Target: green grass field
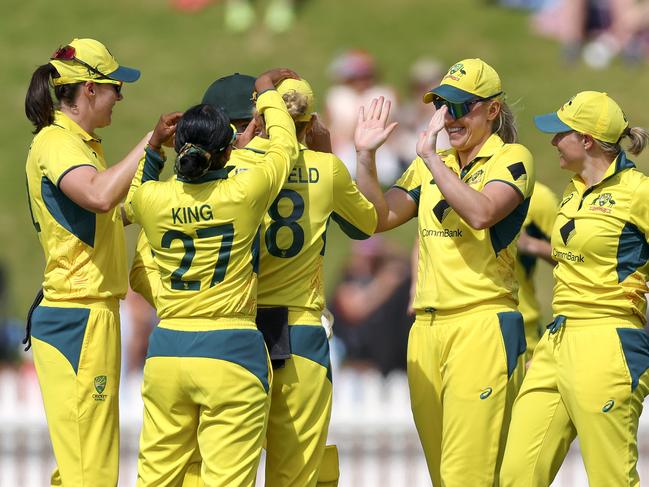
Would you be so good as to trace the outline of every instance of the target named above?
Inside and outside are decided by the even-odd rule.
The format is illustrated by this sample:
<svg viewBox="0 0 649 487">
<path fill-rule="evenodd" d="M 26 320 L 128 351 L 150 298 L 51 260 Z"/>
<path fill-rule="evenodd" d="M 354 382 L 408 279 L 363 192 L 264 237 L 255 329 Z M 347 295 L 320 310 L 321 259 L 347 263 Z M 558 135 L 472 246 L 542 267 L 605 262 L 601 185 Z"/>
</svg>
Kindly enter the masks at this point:
<svg viewBox="0 0 649 487">
<path fill-rule="evenodd" d="M 511 102 L 516 100 L 521 139 L 535 153 L 538 177 L 559 193 L 570 175 L 559 172 L 556 154 L 547 137 L 533 130 L 532 115 L 555 109 L 575 92 L 585 89 L 606 90 L 622 104 L 632 124 L 649 127 L 649 99 L 645 95 L 649 72 L 646 67 L 632 69 L 620 64 L 601 72 L 560 64 L 557 44 L 530 35 L 527 14 L 488 6 L 481 0 L 305 0 L 296 28 L 287 34 L 275 35 L 263 29 L 235 37 L 223 30 L 223 8 L 217 4 L 194 16 L 172 11 L 164 0 L 84 2 L 71 0 L 65 2 L 4 0 L 3 15 L 0 19 L 2 106 L 5 116 L 0 119 L 3 154 L 0 188 L 0 261 L 8 265 L 10 277 L 9 313 L 22 317 L 41 280 L 43 260 L 35 232 L 31 225 L 25 194 L 24 162 L 31 137 L 31 126 L 24 116 L 23 101 L 29 79 L 36 66 L 46 62 L 50 53 L 74 37 L 94 37 L 106 43 L 121 63 L 142 69 L 141 81 L 124 89 L 125 99 L 114 109 L 113 126 L 101 131 L 108 161 L 117 161 L 146 131 L 151 130 L 161 112 L 184 109 L 199 101 L 205 88 L 217 77 L 237 71 L 254 74 L 279 65 L 293 68 L 312 82 L 316 92 L 322 94 L 328 83 L 325 70 L 333 56 L 347 47 L 361 47 L 373 53 L 378 59 L 384 79 L 404 92 L 408 67 L 421 55 L 435 56 L 447 64 L 466 57 L 482 57 L 498 69 Z M 329 290 L 349 245 L 336 231 L 329 238 L 327 284 Z M 415 233 L 412 224 L 389 235 L 408 245 Z M 540 273 L 542 297 L 547 300 L 551 286 L 549 272 Z M 638 159 L 639 166 L 647 170 L 647 154 Z"/>
</svg>

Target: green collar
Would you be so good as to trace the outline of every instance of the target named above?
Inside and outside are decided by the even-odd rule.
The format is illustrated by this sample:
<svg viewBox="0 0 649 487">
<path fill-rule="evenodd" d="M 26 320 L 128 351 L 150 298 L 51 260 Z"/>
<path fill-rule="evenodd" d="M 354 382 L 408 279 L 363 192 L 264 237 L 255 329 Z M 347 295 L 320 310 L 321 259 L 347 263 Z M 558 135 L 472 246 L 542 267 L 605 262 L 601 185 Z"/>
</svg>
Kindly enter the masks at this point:
<svg viewBox="0 0 649 487">
<path fill-rule="evenodd" d="M 195 179 L 187 179 L 177 175 L 177 180 L 189 184 L 199 184 L 214 181 L 220 179 L 227 179 L 229 173 L 235 167 L 233 166 L 226 167 L 214 170 L 210 170 L 205 174 L 199 178 Z"/>
<path fill-rule="evenodd" d="M 603 178 L 599 183 L 595 184 L 589 188 L 589 191 L 598 186 L 610 178 L 623 171 L 629 169 L 636 167 L 633 161 L 628 159 L 625 152 L 621 151 L 616 158 L 609 166 L 605 172 Z M 572 180 L 575 187 L 582 191 L 585 187 L 585 183 L 578 174 Z"/>
</svg>

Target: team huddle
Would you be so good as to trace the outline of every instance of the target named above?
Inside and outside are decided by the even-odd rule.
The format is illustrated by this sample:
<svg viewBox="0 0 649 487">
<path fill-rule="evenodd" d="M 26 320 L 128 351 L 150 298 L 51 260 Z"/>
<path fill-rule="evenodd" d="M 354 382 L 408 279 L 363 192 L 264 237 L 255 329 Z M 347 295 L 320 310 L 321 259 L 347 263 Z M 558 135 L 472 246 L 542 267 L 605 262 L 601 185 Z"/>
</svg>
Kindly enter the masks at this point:
<svg viewBox="0 0 649 487">
<path fill-rule="evenodd" d="M 26 115 L 36 128 L 26 165 L 30 210 L 46 259 L 43 287 L 29 313 L 28 328 L 57 466 L 51 486 L 114 487 L 118 481 L 120 338 L 118 303 L 129 285 L 155 307 L 160 320 L 149 338 L 142 388 L 144 415 L 138 456 L 138 487 L 253 486 L 263 448 L 266 452 L 265 482 L 268 487 L 338 486 L 338 452 L 326 442 L 332 403 L 332 378 L 326 322 L 323 273 L 327 226 L 333 219 L 348 237 L 360 240 L 418 218 L 418 260 L 414 323 L 409 335 L 407 368 L 412 412 L 434 487 L 549 486 L 577 435 L 591 486 L 639 486 L 637 433 L 643 400 L 649 393 L 649 335 L 644 331 L 649 263 L 649 179 L 636 169 L 620 145 L 627 138 L 631 155 L 640 153 L 649 141 L 646 131 L 630 126 L 618 104 L 605 93 L 583 90 L 554 112 L 534 118 L 538 129 L 552 135 L 563 168 L 574 173 L 557 208 L 546 187 L 536 183 L 533 156 L 518 140 L 516 126 L 497 72 L 481 59 L 460 60 L 423 98 L 437 109 L 416 143 L 417 158 L 386 193 L 379 184 L 375 156 L 397 125 L 389 120 L 390 102 L 379 98 L 360 110 L 355 133 L 356 181 L 332 151 L 328 134 L 314 113 L 314 94 L 308 82 L 289 69 L 273 69 L 255 77 L 237 74 L 218 79 L 206 90 L 202 103 L 166 116 L 120 162 L 108 167 L 96 129 L 108 126 L 123 84 L 138 81 L 140 71 L 120 65 L 102 43 L 91 39 L 73 39 L 34 72 L 25 101 Z M 519 283 L 524 297 L 537 257 L 554 263 L 553 323 L 537 335 L 538 305 L 518 306 Z M 134 262 L 128 271 L 123 225 L 141 226 Z M 165 146 L 175 148 L 174 177 L 159 179 L 166 162 Z M 441 131 L 447 132 L 450 148 L 437 148 Z"/>
</svg>

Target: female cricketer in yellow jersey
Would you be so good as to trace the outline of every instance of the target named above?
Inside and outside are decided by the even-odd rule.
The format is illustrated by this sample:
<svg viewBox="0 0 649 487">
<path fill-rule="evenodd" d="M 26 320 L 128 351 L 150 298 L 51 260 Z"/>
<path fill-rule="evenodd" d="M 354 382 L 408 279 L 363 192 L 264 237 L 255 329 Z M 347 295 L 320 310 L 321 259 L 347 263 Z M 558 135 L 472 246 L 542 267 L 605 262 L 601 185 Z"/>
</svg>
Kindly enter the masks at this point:
<svg viewBox="0 0 649 487">
<path fill-rule="evenodd" d="M 260 270 L 258 288 L 258 324 L 276 346 L 270 348 L 281 353 L 281 343 L 271 337 L 278 335 L 287 338 L 289 346 L 283 358 L 275 362 L 268 427 L 265 484 L 270 487 L 291 485 L 327 487 L 338 485 L 337 451 L 334 446 L 325 446 L 331 409 L 332 385 L 328 340 L 319 320 L 324 307 L 322 270 L 327 226 L 332 217 L 351 238 L 364 238 L 373 232 L 376 225 L 376 214 L 373 206 L 358 191 L 342 161 L 331 154 L 313 151 L 301 144 L 299 158 L 266 216 L 260 230 Z M 286 79 L 277 86 L 296 125 L 298 139 L 302 141 L 313 121 L 314 96 L 310 85 L 304 80 Z M 131 285 L 154 305 L 157 299 L 159 275 L 145 238 L 140 236 L 131 275 Z M 264 162 L 262 158 L 271 144 L 264 129 L 263 136 L 255 137 L 242 151 L 234 151 L 227 165 L 237 172 Z M 211 97 L 228 98 L 230 105 L 245 106 L 250 96 L 219 93 L 211 88 Z M 245 82 L 239 74 L 222 79 L 232 83 Z M 268 317 L 281 316 L 281 323 L 268 323 Z M 283 220 L 277 219 L 277 214 L 284 215 Z"/>
<path fill-rule="evenodd" d="M 177 177 L 164 182 L 157 180 L 164 161 L 160 155 L 148 149 L 127 198 L 126 211 L 129 219 L 142 225 L 160 273 L 157 309 L 161 321 L 151 334 L 144 371 L 143 398 L 145 407 L 138 468 L 138 486 L 174 486 L 182 484 L 188 463 L 197 447 L 202 457 L 201 478 L 206 485 L 249 486 L 254 484 L 267 421 L 272 376 L 262 334 L 255 327 L 258 253 L 257 238 L 259 225 L 299 156 L 294 124 L 274 86 L 280 79 L 296 76 L 290 70 L 272 70 L 256 79 L 257 108 L 265 119 L 270 139 L 269 146 L 260 164 L 230 176 L 224 167 L 229 157 L 235 133 L 223 111 L 209 105 L 197 105 L 186 112 L 178 123 L 175 144 L 178 155 L 175 166 Z"/>
<path fill-rule="evenodd" d="M 523 377 L 525 341 L 522 317 L 516 306 L 516 282 L 514 274 L 516 240 L 526 215 L 534 183 L 533 158 L 526 148 L 516 143 L 516 132 L 511 114 L 504 102 L 500 79 L 494 69 L 479 59 L 467 59 L 452 66 L 439 85 L 424 97 L 425 102 L 434 102 L 437 109 L 426 131 L 421 134 L 417 146 L 418 157 L 384 196 L 377 181 L 373 152 L 362 139 L 357 140 L 358 162 L 357 180 L 360 190 L 376 205 L 379 231 L 388 230 L 418 216 L 419 238 L 419 259 L 414 307 L 417 316 L 409 336 L 407 370 L 414 418 L 434 486 L 491 487 L 496 483 L 510 416 L 510 409 Z M 386 123 L 389 106 L 380 99 L 373 101 L 366 116 L 361 112 L 358 126 L 375 126 L 375 133 L 366 139 L 385 137 L 392 127 Z M 436 151 L 436 134 L 444 128 L 449 133 L 451 148 L 440 153 Z"/>
<path fill-rule="evenodd" d="M 57 467 L 52 477 L 52 485 L 82 487 L 113 487 L 117 484 L 119 447 L 118 396 L 120 369 L 120 341 L 118 299 L 124 297 L 127 287 L 127 267 L 122 218 L 118 204 L 126 195 L 148 137 L 144 138 L 122 161 L 108 168 L 104 156 L 102 142 L 94 130 L 110 125 L 113 106 L 123 98 L 121 91 L 123 83 L 136 81 L 140 75 L 139 71 L 121 66 L 103 44 L 93 39 L 75 39 L 54 53 L 48 63 L 37 68 L 32 77 L 25 103 L 26 115 L 36 128 L 26 164 L 30 211 L 46 260 L 43 288 L 44 299 L 31 316 L 31 342 Z M 55 103 L 50 92 L 51 85 L 56 99 Z"/>
<path fill-rule="evenodd" d="M 302 145 L 314 111 L 314 95 L 311 87 L 306 80 L 286 79 L 279 84 L 278 88 L 296 125 L 297 136 L 301 142 L 299 158 L 265 217 L 260 230 L 261 235 L 257 322 L 271 342 L 271 359 L 276 358 L 266 448 L 265 485 L 269 487 L 311 486 L 336 486 L 338 477 L 336 447 L 325 447 L 332 402 L 332 382 L 328 340 L 320 319 L 324 306 L 323 260 L 325 252 L 327 227 L 330 220 L 335 221 L 348 236 L 358 239 L 368 238 L 376 228 L 376 213 L 372 204 L 360 193 L 342 162 L 332 154 L 313 151 Z M 258 155 L 268 151 L 269 141 L 262 130 L 262 137 L 256 137 L 238 154 L 235 171 L 259 164 Z"/>
<path fill-rule="evenodd" d="M 554 266 L 555 262 L 551 255 L 550 235 L 556 216 L 558 205 L 557 198 L 550 188 L 536 181 L 526 218 L 517 245 L 518 251 L 515 269 L 519 287 L 518 292 L 519 308 L 524 320 L 527 349 L 526 354 L 526 361 L 530 360 L 537 344 L 545 329 L 540 323 L 541 315 L 541 307 L 536 292 L 536 286 L 534 281 L 538 260 L 543 260 Z"/>
<path fill-rule="evenodd" d="M 618 104 L 605 93 L 586 91 L 575 95 L 555 113 L 536 117 L 534 122 L 541 131 L 555 134 L 551 143 L 558 149 L 561 167 L 575 173 L 564 194 L 552 233 L 552 254 L 556 261 L 553 306 L 554 320 L 540 341 L 515 405 L 501 475 L 501 487 L 549 486 L 556 474 L 573 439 L 578 435 L 590 487 L 639 486 L 640 482 L 636 468 L 638 423 L 644 397 L 649 393 L 649 336 L 644 330 L 649 273 L 649 178 L 637 170 L 620 146 L 622 139 L 631 138 L 631 154 L 640 154 L 649 141 L 647 132 L 637 127 L 631 128 Z"/>
</svg>

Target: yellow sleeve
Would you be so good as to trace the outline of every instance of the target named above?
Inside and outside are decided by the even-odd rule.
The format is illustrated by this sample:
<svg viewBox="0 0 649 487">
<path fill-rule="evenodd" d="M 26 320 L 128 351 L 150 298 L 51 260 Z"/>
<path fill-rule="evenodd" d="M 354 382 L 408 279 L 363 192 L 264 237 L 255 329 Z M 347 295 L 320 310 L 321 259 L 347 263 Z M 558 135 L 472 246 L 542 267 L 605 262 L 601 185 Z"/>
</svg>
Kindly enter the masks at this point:
<svg viewBox="0 0 649 487">
<path fill-rule="evenodd" d="M 519 144 L 505 144 L 499 153 L 495 156 L 497 159 L 488 172 L 485 181 L 485 185 L 494 182 L 503 182 L 509 185 L 515 189 L 526 199 L 532 195 L 535 182 L 535 175 L 532 155 L 527 148 Z"/>
<path fill-rule="evenodd" d="M 355 239 L 366 239 L 374 233 L 377 223 L 377 215 L 373 204 L 362 195 L 353 181 L 347 169 L 340 159 L 332 154 L 333 176 L 333 199 L 334 205 L 332 218 L 349 237 Z"/>
<path fill-rule="evenodd" d="M 558 200 L 555 194 L 548 187 L 538 182 L 536 182 L 528 214 L 529 223 L 533 223 L 542 234 L 542 238 L 549 241 L 551 236 L 558 209 Z"/>
<path fill-rule="evenodd" d="M 147 240 L 144 230 L 141 230 L 137 242 L 135 256 L 131 268 L 129 278 L 130 285 L 133 290 L 145 298 L 145 300 L 155 308 L 157 308 L 157 300 L 161 286 L 161 280 L 159 270 L 153 258 L 153 252 Z"/>
<path fill-rule="evenodd" d="M 402 175 L 395 183 L 393 187 L 406 191 L 417 205 L 419 205 L 419 200 L 422 186 L 421 167 L 424 163 L 418 156 L 410 165 Z M 429 171 L 430 180 L 432 180 L 432 176 Z"/>
<path fill-rule="evenodd" d="M 70 171 L 81 166 L 89 166 L 99 170 L 95 162 L 90 158 L 86 148 L 82 145 L 83 142 L 71 136 L 56 137 L 55 143 L 46 143 L 50 141 L 44 141 L 47 145 L 47 149 L 43 154 L 43 172 L 46 177 L 58 187 L 62 178 Z"/>
<path fill-rule="evenodd" d="M 253 169 L 237 174 L 237 177 L 243 176 L 242 180 L 249 184 L 247 191 L 250 197 L 255 199 L 263 198 L 265 211 L 269 208 L 283 185 L 299 156 L 299 146 L 296 136 L 294 123 L 281 96 L 274 90 L 267 90 L 257 98 L 256 105 L 258 112 L 264 116 L 266 128 L 269 138 L 269 146 L 262 159 L 261 163 Z M 257 177 L 258 173 L 257 169 L 262 172 L 261 177 Z"/>
<path fill-rule="evenodd" d="M 644 177 L 643 180 L 637 188 L 633 196 L 630 211 L 630 223 L 634 225 L 638 230 L 644 234 L 645 239 L 649 241 L 649 178 Z"/>
<path fill-rule="evenodd" d="M 130 222 L 135 222 L 131 203 L 130 204 L 136 190 L 145 182 L 153 180 L 158 181 L 166 159 L 164 155 L 153 150 L 147 146 L 140 160 L 134 177 L 132 181 L 124 203 L 124 209 L 126 216 Z"/>
</svg>

